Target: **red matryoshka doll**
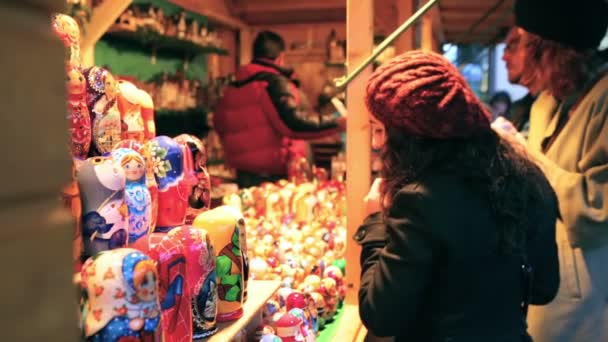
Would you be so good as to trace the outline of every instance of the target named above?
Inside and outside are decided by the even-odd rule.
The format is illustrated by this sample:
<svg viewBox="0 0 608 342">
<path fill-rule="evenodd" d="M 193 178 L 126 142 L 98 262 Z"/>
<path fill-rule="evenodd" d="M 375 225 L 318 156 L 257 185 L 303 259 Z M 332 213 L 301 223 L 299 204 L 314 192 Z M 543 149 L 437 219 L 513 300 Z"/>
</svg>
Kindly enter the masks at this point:
<svg viewBox="0 0 608 342">
<path fill-rule="evenodd" d="M 294 308 L 288 311 L 288 313 L 298 318 L 302 323 L 300 326 L 300 333 L 303 338 L 301 341 L 312 342 L 316 342 L 316 335 L 313 328 L 312 319 L 307 313 L 304 309 L 298 308 Z"/>
<path fill-rule="evenodd" d="M 163 233 L 152 233 L 146 238 L 138 240 L 133 246 L 150 256 L 156 262 L 159 278 L 159 296 L 162 313 L 162 340 L 166 342 L 187 342 L 192 341 L 192 320 L 191 297 L 188 290 L 186 252 L 182 244 Z"/>
<path fill-rule="evenodd" d="M 192 301 L 192 311 L 193 339 L 195 340 L 207 337 L 215 333 L 217 330 L 216 318 L 217 314 L 217 283 L 215 269 L 215 257 L 213 248 L 204 230 L 195 229 L 185 225 L 180 227 L 175 228 L 168 233 L 168 237 L 181 244 L 185 250 L 187 269 L 187 278 L 189 286 L 189 295 Z"/>
<path fill-rule="evenodd" d="M 154 262 L 147 256 L 141 252 L 130 248 L 122 248 L 114 250 L 102 252 L 87 260 L 82 269 L 82 285 L 85 290 L 85 304 L 84 335 L 87 341 L 107 341 L 111 342 L 130 341 L 154 341 L 154 335 L 159 325 L 161 317 L 158 299 L 158 292 L 157 283 L 158 275 Z"/>
<path fill-rule="evenodd" d="M 139 89 L 139 102 L 141 106 L 141 113 L 144 124 L 144 140 L 148 141 L 156 137 L 156 133 L 154 105 L 152 97 L 146 91 Z"/>
<path fill-rule="evenodd" d="M 301 333 L 301 329 L 302 321 L 297 317 L 289 313 L 284 313 L 279 319 L 276 323 L 276 332 L 278 337 L 280 337 L 283 342 L 290 342 L 303 341 L 303 337 Z"/>
<path fill-rule="evenodd" d="M 125 186 L 126 178 L 122 167 L 114 161 L 112 157 L 100 157 L 92 157 L 78 164 L 76 176 L 81 199 L 82 217 L 82 237 L 84 245 L 83 260 L 96 254 L 101 251 L 118 248 L 126 246 L 128 239 L 128 209 L 125 199 Z"/>
<path fill-rule="evenodd" d="M 202 141 L 193 135 L 183 134 L 173 138 L 179 143 L 187 147 L 187 150 L 191 153 L 193 162 L 195 175 L 197 179 L 197 183 L 193 187 L 188 199 L 189 205 L 186 217 L 186 224 L 192 224 L 196 216 L 202 212 L 210 209 L 211 203 L 211 189 L 210 176 L 207 170 L 207 156 L 206 149 Z"/>
<path fill-rule="evenodd" d="M 67 73 L 67 96 L 68 100 L 67 105 L 68 110 L 67 117 L 69 123 L 68 128 L 71 137 L 70 142 L 70 149 L 73 156 L 84 159 L 88 155 L 91 144 L 91 118 L 86 103 L 86 81 L 84 76 L 78 68 L 70 68 Z"/>
<path fill-rule="evenodd" d="M 168 232 L 173 228 L 184 224 L 186 213 L 188 206 L 188 196 L 195 179 L 192 168 L 192 162 L 190 154 L 185 152 L 184 147 L 169 137 L 163 136 L 159 136 L 150 141 L 147 145 L 149 149 L 152 161 L 152 165 L 159 191 L 158 198 L 158 213 L 155 232 Z"/>
<path fill-rule="evenodd" d="M 117 103 L 121 116 L 122 124 L 121 139 L 132 139 L 137 141 L 143 143 L 145 139 L 144 129 L 145 127 L 143 118 L 141 114 L 140 91 L 134 84 L 125 80 L 118 80 L 118 90 Z"/>
<path fill-rule="evenodd" d="M 334 317 L 337 312 L 338 300 L 338 291 L 335 279 L 329 278 L 323 278 L 321 287 L 320 292 L 324 297 L 326 304 L 325 316 L 326 322 L 332 321 Z"/>
<path fill-rule="evenodd" d="M 145 182 L 145 176 L 146 168 L 144 159 L 137 151 L 127 148 L 119 148 L 112 151 L 112 156 L 116 162 L 120 164 L 124 171 L 126 176 L 125 196 L 129 214 L 129 237 L 128 244 L 131 245 L 151 232 L 150 227 L 152 211 L 151 197 Z"/>
<path fill-rule="evenodd" d="M 218 322 L 222 322 L 235 320 L 241 317 L 243 313 L 243 280 L 244 276 L 243 271 L 243 262 L 241 244 L 241 238 L 237 216 L 233 213 L 232 209 L 226 210 L 226 208 L 219 207 L 214 209 L 204 212 L 195 219 L 193 226 L 196 228 L 203 229 L 208 232 L 208 235 L 215 250 L 216 260 L 216 268 L 219 303 L 218 304 L 218 314 L 217 318 Z"/>
<path fill-rule="evenodd" d="M 87 105 L 92 117 L 92 139 L 93 145 L 89 155 L 101 155 L 110 152 L 116 143 L 121 140 L 121 117 L 117 105 L 118 86 L 114 77 L 108 70 L 94 66 L 83 71 L 87 81 Z"/>
<path fill-rule="evenodd" d="M 329 265 L 324 271 L 324 277 L 331 278 L 336 282 L 337 289 L 339 302 L 337 306 L 341 307 L 345 298 L 346 292 L 346 287 L 344 281 L 344 276 L 340 268 L 334 265 Z"/>
</svg>

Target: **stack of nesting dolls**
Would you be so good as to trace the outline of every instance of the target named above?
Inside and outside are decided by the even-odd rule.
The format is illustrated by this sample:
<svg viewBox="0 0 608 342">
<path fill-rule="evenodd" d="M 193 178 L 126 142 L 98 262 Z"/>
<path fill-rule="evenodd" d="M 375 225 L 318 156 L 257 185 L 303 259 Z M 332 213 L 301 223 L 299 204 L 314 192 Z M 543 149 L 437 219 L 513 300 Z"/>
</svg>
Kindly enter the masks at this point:
<svg viewBox="0 0 608 342">
<path fill-rule="evenodd" d="M 68 112 L 69 148 L 74 160 L 74 181 L 63 189 L 62 195 L 76 222 L 74 249 L 75 280 L 80 289 L 80 311 L 82 338 L 87 341 L 191 341 L 209 336 L 217 332 L 217 323 L 241 318 L 247 287 L 247 266 L 244 219 L 240 212 L 230 207 L 221 207 L 210 210 L 210 182 L 206 167 L 205 145 L 196 137 L 187 134 L 176 137 L 156 136 L 154 122 L 154 106 L 149 95 L 129 82 L 118 80 L 106 69 L 98 67 L 81 68 L 78 50 L 80 32 L 77 24 L 72 17 L 60 14 L 53 17 L 53 31 L 70 50 L 66 63 Z"/>
</svg>

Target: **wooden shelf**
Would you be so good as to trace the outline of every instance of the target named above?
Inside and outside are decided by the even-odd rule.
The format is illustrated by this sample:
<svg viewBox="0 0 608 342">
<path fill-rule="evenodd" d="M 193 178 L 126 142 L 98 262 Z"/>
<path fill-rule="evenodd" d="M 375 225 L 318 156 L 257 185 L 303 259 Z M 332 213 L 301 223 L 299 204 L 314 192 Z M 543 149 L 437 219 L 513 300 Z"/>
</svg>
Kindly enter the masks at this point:
<svg viewBox="0 0 608 342">
<path fill-rule="evenodd" d="M 155 49 L 159 53 L 165 52 L 172 53 L 184 53 L 191 56 L 204 53 L 213 53 L 221 55 L 228 55 L 228 51 L 224 49 L 213 46 L 204 46 L 188 40 L 163 35 L 155 31 L 143 29 L 140 28 L 135 31 L 119 30 L 110 30 L 104 35 L 104 39 L 113 40 L 127 41 L 132 44 L 135 44 L 146 49 Z"/>
<path fill-rule="evenodd" d="M 205 339 L 200 339 L 195 341 L 208 342 L 229 342 L 253 320 L 260 311 L 262 307 L 276 292 L 280 286 L 280 281 L 256 280 L 250 280 L 248 283 L 248 292 L 249 294 L 247 302 L 243 305 L 243 316 L 236 321 L 219 324 L 217 333 Z"/>
</svg>

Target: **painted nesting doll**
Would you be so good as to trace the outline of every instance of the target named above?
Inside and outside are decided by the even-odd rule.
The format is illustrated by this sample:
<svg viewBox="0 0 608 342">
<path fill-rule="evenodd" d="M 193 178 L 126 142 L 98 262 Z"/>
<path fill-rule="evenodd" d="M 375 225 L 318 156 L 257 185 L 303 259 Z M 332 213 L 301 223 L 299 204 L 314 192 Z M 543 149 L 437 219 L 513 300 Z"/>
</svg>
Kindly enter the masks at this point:
<svg viewBox="0 0 608 342">
<path fill-rule="evenodd" d="M 82 285 L 86 292 L 86 316 L 84 320 L 84 334 L 87 341 L 101 342 L 138 341 L 153 341 L 154 334 L 158 327 L 161 317 L 158 301 L 157 272 L 154 262 L 147 256 L 141 252 L 130 248 L 122 248 L 114 250 L 102 252 L 89 259 L 84 265 L 81 273 L 82 277 Z"/>
<path fill-rule="evenodd" d="M 186 224 L 192 224 L 196 216 L 202 212 L 210 209 L 211 203 L 211 189 L 210 176 L 206 168 L 207 158 L 206 149 L 202 141 L 193 135 L 183 134 L 173 138 L 179 143 L 187 147 L 192 156 L 195 175 L 197 179 L 197 183 L 193 187 L 188 199 L 188 203 L 189 207 L 187 211 L 186 220 Z"/>
<path fill-rule="evenodd" d="M 117 98 L 118 88 L 117 83 L 113 76 L 108 70 L 94 66 L 83 71 L 87 81 L 87 105 L 92 117 L 92 139 L 93 145 L 89 154 L 90 156 L 101 155 L 110 152 L 115 144 L 121 140 L 121 118 L 117 103 Z"/>
<path fill-rule="evenodd" d="M 217 282 L 215 270 L 215 257 L 213 248 L 204 230 L 195 229 L 189 226 L 181 226 L 170 231 L 167 236 L 183 246 L 186 256 L 188 288 L 192 302 L 193 334 L 193 339 L 198 339 L 207 337 L 215 333 L 217 330 L 216 318 L 217 314 Z"/>
<path fill-rule="evenodd" d="M 156 261 L 159 278 L 159 293 L 160 305 L 162 312 L 162 340 L 166 342 L 188 342 L 192 341 L 192 317 L 191 300 L 187 275 L 186 252 L 182 244 L 163 233 L 153 233 L 148 236 L 150 237 L 139 240 L 136 244 L 143 251 Z M 147 243 L 141 243 L 148 239 Z"/>
<path fill-rule="evenodd" d="M 145 127 L 143 117 L 141 113 L 140 90 L 133 83 L 123 80 L 119 80 L 117 83 L 119 91 L 117 98 L 117 104 L 121 115 L 122 125 L 121 137 L 123 140 L 128 139 L 133 139 L 143 143 L 145 139 L 144 129 Z"/>
<path fill-rule="evenodd" d="M 218 281 L 218 295 L 219 296 L 217 321 L 220 322 L 235 320 L 241 317 L 243 313 L 242 305 L 243 303 L 243 264 L 241 243 L 241 239 L 237 216 L 231 211 L 227 211 L 226 208 L 220 207 L 204 212 L 197 217 L 194 222 L 194 227 L 203 229 L 208 232 L 211 242 L 215 249 L 216 259 L 216 270 Z"/>
<path fill-rule="evenodd" d="M 64 14 L 54 14 L 52 21 L 52 28 L 53 32 L 63 43 L 65 47 L 70 49 L 67 62 L 68 68 L 79 67 L 81 66 L 80 55 L 80 30 L 78 24 L 74 18 Z"/>
<path fill-rule="evenodd" d="M 144 158 L 134 150 L 126 148 L 120 148 L 112 152 L 113 159 L 122 166 L 126 177 L 125 197 L 128 208 L 129 218 L 129 234 L 128 245 L 132 244 L 150 233 L 150 225 L 152 217 L 151 198 L 150 193 L 145 182 L 145 173 L 146 168 Z"/>
<path fill-rule="evenodd" d="M 184 153 L 185 149 L 179 144 L 171 138 L 164 136 L 159 136 L 150 141 L 147 145 L 151 154 L 152 166 L 158 186 L 158 213 L 155 232 L 168 232 L 173 228 L 184 224 L 186 212 L 188 207 L 188 198 L 191 187 L 195 182 L 193 172 L 185 172 L 187 165 L 192 165 L 191 159 L 188 154 Z"/>
<path fill-rule="evenodd" d="M 222 211 L 223 209 L 228 214 L 234 215 L 236 220 L 239 232 L 239 240 L 241 249 L 241 253 L 243 266 L 243 302 L 247 301 L 248 292 L 249 266 L 249 262 L 247 244 L 247 232 L 246 223 L 244 217 L 240 211 L 233 206 L 226 205 L 218 207 L 218 210 Z"/>
<path fill-rule="evenodd" d="M 139 102 L 141 106 L 141 114 L 144 124 L 144 140 L 148 141 L 156 137 L 155 115 L 154 108 L 155 108 L 152 97 L 145 91 L 140 89 L 139 92 Z"/>
<path fill-rule="evenodd" d="M 70 146 L 71 154 L 75 157 L 82 158 L 86 158 L 89 152 L 91 141 L 91 121 L 89 111 L 86 105 L 86 81 L 84 76 L 78 68 L 70 68 L 67 73 L 67 96 L 68 100 L 67 105 L 68 111 L 67 115 L 68 123 L 68 129 L 70 133 Z"/>
<path fill-rule="evenodd" d="M 126 246 L 128 239 L 128 209 L 125 200 L 125 184 L 126 178 L 123 169 L 110 157 L 94 157 L 83 161 L 77 168 L 76 176 L 80 193 L 82 217 L 82 237 L 84 245 L 83 257 L 85 259 L 102 251 Z"/>
</svg>

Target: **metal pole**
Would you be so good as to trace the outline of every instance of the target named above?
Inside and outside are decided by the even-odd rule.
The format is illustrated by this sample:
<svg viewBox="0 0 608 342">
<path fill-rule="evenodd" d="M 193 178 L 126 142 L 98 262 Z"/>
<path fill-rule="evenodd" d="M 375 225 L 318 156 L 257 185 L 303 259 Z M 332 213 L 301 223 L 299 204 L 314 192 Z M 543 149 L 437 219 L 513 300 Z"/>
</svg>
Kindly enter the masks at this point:
<svg viewBox="0 0 608 342">
<path fill-rule="evenodd" d="M 426 4 L 419 9 L 406 21 L 390 35 L 379 45 L 374 49 L 372 53 L 367 59 L 348 75 L 335 81 L 337 89 L 343 89 L 383 52 L 394 40 L 411 26 L 440 0 L 429 0 Z"/>
</svg>

